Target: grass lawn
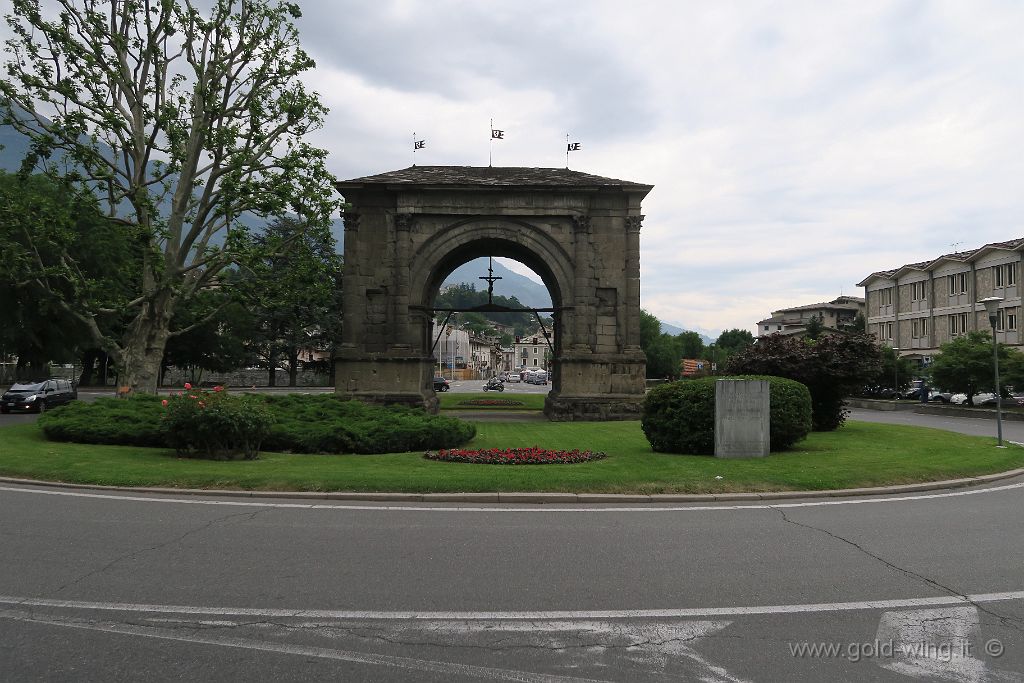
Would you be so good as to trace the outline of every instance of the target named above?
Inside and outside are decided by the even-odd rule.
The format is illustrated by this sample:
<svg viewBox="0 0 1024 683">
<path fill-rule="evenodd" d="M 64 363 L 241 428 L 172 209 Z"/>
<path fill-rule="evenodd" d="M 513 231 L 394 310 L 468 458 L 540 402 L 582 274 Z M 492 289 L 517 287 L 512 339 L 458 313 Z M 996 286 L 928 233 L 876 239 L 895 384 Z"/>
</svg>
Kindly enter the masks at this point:
<svg viewBox="0 0 1024 683">
<path fill-rule="evenodd" d="M 501 411 L 516 410 L 527 410 L 536 411 L 543 410 L 546 394 L 518 394 L 511 392 L 486 392 L 453 394 L 449 392 L 438 393 L 441 410 L 453 410 L 457 411 L 470 410 L 497 410 Z M 474 400 L 511 400 L 521 402 L 521 406 L 483 406 L 463 405 L 463 402 Z"/>
<path fill-rule="evenodd" d="M 256 461 L 223 462 L 177 459 L 169 450 L 47 442 L 34 424 L 0 428 L 0 475 L 107 485 L 153 485 L 177 487 L 284 490 L 437 492 L 542 491 L 638 493 L 758 491 L 831 489 L 938 480 L 997 472 L 1024 466 L 1024 448 L 997 449 L 993 438 L 969 436 L 925 428 L 851 422 L 836 432 L 813 434 L 793 451 L 753 460 L 721 460 L 710 457 L 655 454 L 650 449 L 637 422 L 575 423 L 477 423 L 478 434 L 469 447 L 538 446 L 559 449 L 579 448 L 606 451 L 608 458 L 594 462 L 568 465 L 514 466 L 449 463 L 424 460 L 421 453 L 374 455 L 296 455 L 265 453 Z"/>
</svg>

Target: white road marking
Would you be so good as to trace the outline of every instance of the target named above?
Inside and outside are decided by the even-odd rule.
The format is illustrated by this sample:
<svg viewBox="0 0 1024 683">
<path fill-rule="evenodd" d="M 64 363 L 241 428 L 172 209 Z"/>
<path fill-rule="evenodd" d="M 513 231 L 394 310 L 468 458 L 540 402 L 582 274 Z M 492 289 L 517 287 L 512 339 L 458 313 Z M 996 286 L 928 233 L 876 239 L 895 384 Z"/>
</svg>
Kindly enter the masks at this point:
<svg viewBox="0 0 1024 683">
<path fill-rule="evenodd" d="M 145 637 L 165 640 L 236 648 L 345 661 L 371 665 L 386 666 L 445 674 L 466 676 L 479 680 L 504 680 L 547 683 L 567 683 L 593 681 L 589 679 L 535 673 L 395 656 L 308 646 L 291 645 L 253 639 L 229 637 L 207 637 L 196 635 L 187 635 L 177 631 L 155 627 L 125 624 L 85 622 L 45 617 L 25 612 L 0 612 L 0 616 L 19 621 L 71 628 Z"/>
<path fill-rule="evenodd" d="M 881 616 L 875 641 L 892 645 L 890 656 L 877 662 L 884 668 L 910 677 L 970 683 L 980 683 L 988 679 L 986 663 L 971 654 L 976 643 L 980 650 L 978 610 L 972 606 L 910 611 L 886 612 Z"/>
<path fill-rule="evenodd" d="M 755 615 L 810 613 L 968 605 L 982 603 L 1024 600 L 1024 590 L 959 596 L 954 595 L 916 598 L 804 604 L 658 609 L 593 610 L 519 611 L 412 611 L 342 610 L 224 607 L 145 604 L 66 600 L 9 596 L 0 596 L 0 605 L 136 612 L 160 614 L 184 614 L 281 618 L 305 618 L 399 620 L 567 620 L 592 619 L 704 618 Z"/>
<path fill-rule="evenodd" d="M 366 511 L 457 513 L 462 512 L 503 514 L 510 513 L 634 513 L 669 512 L 710 512 L 744 510 L 771 510 L 775 509 L 906 502 L 988 494 L 1024 488 L 1024 482 L 1000 486 L 926 494 L 864 498 L 846 498 L 839 500 L 824 500 L 796 503 L 774 503 L 674 506 L 653 505 L 648 506 L 612 507 L 605 505 L 597 507 L 556 507 L 553 503 L 529 507 L 507 504 L 503 507 L 462 506 L 386 505 L 303 503 L 259 502 L 189 498 L 157 497 L 88 493 L 76 491 L 0 486 L 0 491 L 26 494 L 60 496 L 135 502 L 288 509 Z"/>
</svg>

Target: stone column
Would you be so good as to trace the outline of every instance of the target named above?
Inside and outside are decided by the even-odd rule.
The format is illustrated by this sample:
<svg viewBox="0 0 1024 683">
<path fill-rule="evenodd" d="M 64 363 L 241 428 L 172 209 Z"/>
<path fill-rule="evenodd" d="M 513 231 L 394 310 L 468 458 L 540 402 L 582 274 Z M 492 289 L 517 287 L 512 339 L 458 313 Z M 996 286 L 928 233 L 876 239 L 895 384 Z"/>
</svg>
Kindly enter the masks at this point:
<svg viewBox="0 0 1024 683">
<path fill-rule="evenodd" d="M 398 350 L 407 351 L 411 348 L 410 339 L 410 322 L 409 307 L 410 295 L 409 274 L 411 265 L 410 258 L 410 232 L 413 220 L 412 214 L 404 213 L 396 213 L 394 217 L 395 234 L 394 279 L 396 290 L 393 297 L 392 307 L 393 333 L 391 348 Z"/>
<path fill-rule="evenodd" d="M 628 319 L 626 323 L 625 350 L 632 351 L 640 349 L 640 231 L 644 215 L 636 215 L 626 217 L 626 261 L 625 265 L 626 275 L 626 309 L 628 313 Z"/>
<path fill-rule="evenodd" d="M 589 291 L 589 280 L 587 276 L 590 260 L 590 246 L 589 242 L 591 225 L 591 220 L 589 216 L 573 216 L 574 250 L 573 334 L 573 338 L 569 348 L 574 351 L 591 351 L 588 329 L 589 306 L 587 298 Z"/>
</svg>

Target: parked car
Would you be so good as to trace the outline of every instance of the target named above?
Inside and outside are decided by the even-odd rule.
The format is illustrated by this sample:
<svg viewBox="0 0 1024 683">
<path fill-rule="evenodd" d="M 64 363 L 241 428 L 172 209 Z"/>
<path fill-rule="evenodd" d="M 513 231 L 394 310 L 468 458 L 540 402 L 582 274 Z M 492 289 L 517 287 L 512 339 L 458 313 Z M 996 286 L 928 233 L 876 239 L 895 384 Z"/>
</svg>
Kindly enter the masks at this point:
<svg viewBox="0 0 1024 683">
<path fill-rule="evenodd" d="M 519 373 L 513 372 L 507 374 L 505 381 L 509 383 L 518 383 L 522 381 Z"/>
<path fill-rule="evenodd" d="M 433 390 L 436 392 L 445 392 L 449 391 L 450 387 L 448 380 L 443 377 L 435 376 L 433 379 Z"/>
<path fill-rule="evenodd" d="M 527 383 L 538 385 L 546 385 L 548 382 L 548 373 L 545 371 L 532 371 L 527 373 L 526 380 Z"/>
<path fill-rule="evenodd" d="M 1000 399 L 1000 405 L 1003 407 L 1018 407 L 1024 404 L 1024 399 L 1020 399 L 1016 397 L 1004 397 Z M 989 397 L 979 402 L 975 400 L 975 405 L 987 407 L 996 405 L 996 400 L 995 396 L 990 394 Z"/>
<path fill-rule="evenodd" d="M 975 406 L 979 405 L 984 401 L 995 396 L 990 392 L 986 393 L 979 393 L 974 395 L 972 401 Z M 949 402 L 956 405 L 961 405 L 966 404 L 966 395 L 962 393 L 952 395 Z"/>
<path fill-rule="evenodd" d="M 24 411 L 41 412 L 77 399 L 77 388 L 70 380 L 62 379 L 49 379 L 40 382 L 22 383 L 16 383 L 0 397 L 0 413 L 6 414 L 12 411 Z"/>
<path fill-rule="evenodd" d="M 946 392 L 935 390 L 930 392 L 929 401 L 931 402 L 946 403 L 950 403 L 951 399 L 953 395 L 951 392 Z"/>
<path fill-rule="evenodd" d="M 921 396 L 923 389 L 919 387 L 906 390 L 900 393 L 897 397 L 898 399 L 907 400 L 921 400 Z"/>
</svg>

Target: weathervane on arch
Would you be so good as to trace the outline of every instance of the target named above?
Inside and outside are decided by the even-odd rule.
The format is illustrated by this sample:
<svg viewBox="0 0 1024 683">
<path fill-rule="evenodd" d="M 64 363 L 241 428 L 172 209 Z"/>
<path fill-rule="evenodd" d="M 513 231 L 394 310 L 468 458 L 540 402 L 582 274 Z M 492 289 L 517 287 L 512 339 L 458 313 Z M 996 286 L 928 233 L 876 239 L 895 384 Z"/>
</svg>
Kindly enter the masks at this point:
<svg viewBox="0 0 1024 683">
<path fill-rule="evenodd" d="M 412 133 L 413 145 L 413 166 L 416 166 L 416 151 L 420 150 L 425 148 L 426 140 L 424 139 L 417 140 L 416 133 L 414 132 Z"/>
</svg>

